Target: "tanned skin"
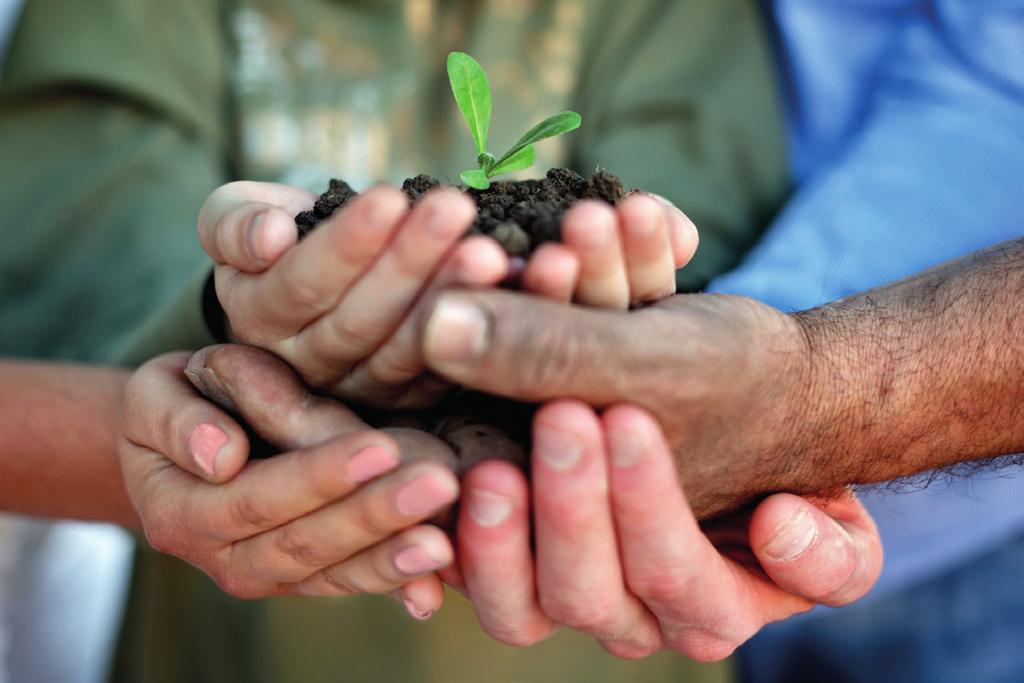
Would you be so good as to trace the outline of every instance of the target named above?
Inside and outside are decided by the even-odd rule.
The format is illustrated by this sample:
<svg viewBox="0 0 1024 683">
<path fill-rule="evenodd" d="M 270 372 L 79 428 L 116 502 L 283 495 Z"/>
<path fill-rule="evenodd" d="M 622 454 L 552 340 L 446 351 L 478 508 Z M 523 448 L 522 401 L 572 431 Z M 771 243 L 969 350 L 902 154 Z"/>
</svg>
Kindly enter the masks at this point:
<svg viewBox="0 0 1024 683">
<path fill-rule="evenodd" d="M 430 368 L 453 381 L 508 397 L 537 402 L 571 397 L 599 407 L 625 403 L 644 407 L 658 419 L 673 450 L 689 501 L 700 517 L 718 516 L 772 491 L 823 492 L 849 484 L 878 482 L 1024 450 L 1024 242 L 1018 239 L 938 267 L 902 281 L 792 316 L 747 298 L 723 295 L 678 295 L 647 308 L 626 313 L 561 307 L 510 292 L 461 292 L 444 294 L 422 319 L 423 345 Z"/>
</svg>

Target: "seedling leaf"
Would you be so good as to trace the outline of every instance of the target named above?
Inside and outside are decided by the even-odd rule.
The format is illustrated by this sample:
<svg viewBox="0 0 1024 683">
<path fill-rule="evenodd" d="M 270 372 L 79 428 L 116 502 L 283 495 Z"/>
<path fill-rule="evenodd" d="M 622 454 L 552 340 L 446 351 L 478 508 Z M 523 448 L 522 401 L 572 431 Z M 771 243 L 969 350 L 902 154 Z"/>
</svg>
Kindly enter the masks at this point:
<svg viewBox="0 0 1024 683">
<path fill-rule="evenodd" d="M 541 140 L 552 137 L 574 130 L 581 125 L 581 117 L 577 112 L 565 111 L 547 118 L 532 128 L 517 141 L 514 146 L 499 159 L 496 166 L 500 167 L 506 161 L 517 154 L 524 148 Z"/>
<path fill-rule="evenodd" d="M 474 169 L 461 172 L 460 177 L 462 183 L 470 187 L 480 190 L 485 190 L 490 187 L 490 183 L 484 170 L 480 169 Z"/>
<path fill-rule="evenodd" d="M 492 176 L 517 171 L 531 167 L 535 163 L 536 157 L 535 146 L 529 145 L 514 155 L 508 158 L 500 164 L 495 165 L 488 171 L 487 175 Z"/>
<path fill-rule="evenodd" d="M 477 161 L 481 170 L 485 171 L 485 173 L 490 174 L 492 169 L 497 161 L 493 154 L 486 152 L 478 155 Z"/>
<path fill-rule="evenodd" d="M 447 59 L 447 69 L 452 92 L 472 135 L 478 155 L 487 152 L 487 140 L 492 106 L 490 89 L 486 75 L 479 63 L 467 54 L 459 52 L 451 52 Z"/>
</svg>

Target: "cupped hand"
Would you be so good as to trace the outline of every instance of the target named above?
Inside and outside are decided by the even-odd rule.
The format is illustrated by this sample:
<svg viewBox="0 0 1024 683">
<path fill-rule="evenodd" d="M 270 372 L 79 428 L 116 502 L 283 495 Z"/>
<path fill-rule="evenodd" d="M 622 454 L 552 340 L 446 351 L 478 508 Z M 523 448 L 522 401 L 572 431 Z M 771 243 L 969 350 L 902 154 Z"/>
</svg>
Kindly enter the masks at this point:
<svg viewBox="0 0 1024 683">
<path fill-rule="evenodd" d="M 850 492 L 819 501 L 780 493 L 765 499 L 748 515 L 714 521 L 713 528 L 702 530 L 683 495 L 668 445 L 656 420 L 644 409 L 619 404 L 598 415 L 589 407 L 573 400 L 548 403 L 536 416 L 530 484 L 520 471 L 501 462 L 481 462 L 465 476 L 456 538 L 458 563 L 442 574 L 472 600 L 483 628 L 502 643 L 524 646 L 540 641 L 562 626 L 591 635 L 613 654 L 633 659 L 667 648 L 705 662 L 724 658 L 766 624 L 809 609 L 815 604 L 844 605 L 862 596 L 878 577 L 883 556 L 878 533 L 867 512 Z M 531 517 L 536 550 L 531 544 Z"/>
<path fill-rule="evenodd" d="M 851 481 L 845 473 L 808 465 L 807 453 L 828 452 L 828 444 L 819 444 L 819 403 L 826 398 L 813 396 L 808 389 L 811 356 L 802 328 L 792 317 L 750 299 L 721 295 L 678 295 L 639 310 L 624 312 L 564 306 L 516 293 L 500 291 L 472 292 L 445 292 L 421 320 L 423 351 L 431 369 L 449 380 L 480 391 L 534 403 L 573 397 L 598 408 L 625 402 L 646 408 L 661 424 L 676 461 L 690 503 L 700 519 L 741 507 L 766 491 L 815 492 Z"/>
<path fill-rule="evenodd" d="M 410 209 L 404 194 L 392 187 L 375 187 L 355 199 L 298 244 L 293 216 L 312 202 L 311 194 L 281 185 L 241 182 L 222 186 L 209 197 L 200 214 L 199 231 L 202 244 L 215 263 L 216 289 L 233 338 L 273 351 L 294 366 L 310 386 L 345 400 L 387 408 L 419 408 L 434 404 L 451 386 L 425 370 L 415 323 L 415 309 L 447 287 L 483 288 L 497 284 L 509 274 L 509 260 L 495 241 L 479 235 L 459 241 L 473 220 L 474 209 L 469 198 L 453 189 L 434 190 Z M 689 261 L 697 246 L 696 228 L 677 208 L 653 196 L 634 193 L 614 208 L 592 201 L 579 202 L 564 218 L 564 244 L 547 243 L 534 253 L 521 274 L 522 289 L 549 299 L 620 308 L 657 299 L 674 292 L 674 270 Z"/>
<path fill-rule="evenodd" d="M 412 429 L 372 430 L 339 403 L 310 396 L 294 374 L 280 359 L 252 347 L 222 346 L 204 350 L 189 364 L 188 353 L 170 354 L 151 361 L 134 374 L 126 390 L 121 459 L 126 485 L 151 545 L 200 567 L 231 595 L 248 598 L 282 594 L 329 595 L 394 592 L 415 616 L 426 616 L 440 606 L 444 595 L 436 571 L 452 561 L 452 545 L 444 532 L 426 520 L 446 510 L 458 497 L 459 483 L 452 469 L 455 454 L 439 439 Z M 260 433 L 287 452 L 271 459 L 248 462 L 249 441 L 234 418 L 200 395 L 188 378 L 251 423 L 260 425 Z"/>
</svg>

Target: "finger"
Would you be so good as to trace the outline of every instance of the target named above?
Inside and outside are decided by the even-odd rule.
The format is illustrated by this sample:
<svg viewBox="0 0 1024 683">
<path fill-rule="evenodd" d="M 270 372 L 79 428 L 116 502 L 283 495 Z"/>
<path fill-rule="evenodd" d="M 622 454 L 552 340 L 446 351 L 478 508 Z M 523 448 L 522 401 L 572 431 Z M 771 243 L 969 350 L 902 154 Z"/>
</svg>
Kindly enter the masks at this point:
<svg viewBox="0 0 1024 683">
<path fill-rule="evenodd" d="M 418 324 L 416 315 L 407 315 L 401 322 L 397 330 L 370 357 L 359 363 L 330 390 L 334 395 L 381 407 L 398 408 L 424 407 L 415 404 L 414 396 L 407 396 L 407 383 L 424 374 L 425 366 L 421 348 L 418 342 Z M 435 294 L 450 287 L 482 288 L 496 285 L 506 277 L 509 263 L 507 255 L 492 238 L 475 235 L 463 241 L 455 249 L 419 299 L 420 303 L 430 301 Z"/>
<path fill-rule="evenodd" d="M 625 399 L 644 398 L 649 389 L 643 377 L 649 373 L 654 353 L 664 357 L 665 336 L 676 332 L 655 326 L 664 319 L 655 308 L 627 313 L 568 307 L 527 295 L 500 291 L 445 293 L 429 308 L 422 328 L 424 356 L 429 368 L 452 382 L 507 397 L 532 402 L 573 396 L 598 407 Z M 686 346 L 673 342 L 673 352 L 684 353 Z M 593 358 L 608 358 L 608 362 L 594 363 Z"/>
<path fill-rule="evenodd" d="M 675 292 L 675 269 L 673 252 L 670 240 L 666 209 L 651 197 L 635 194 L 624 198 L 617 206 L 630 291 L 630 304 L 655 301 L 671 295 Z"/>
<path fill-rule="evenodd" d="M 228 542 L 257 535 L 321 508 L 352 493 L 357 487 L 398 467 L 400 458 L 398 448 L 391 438 L 382 433 L 367 430 L 356 434 L 335 438 L 317 446 L 280 455 L 270 459 L 252 462 L 232 481 L 230 489 L 222 486 L 182 486 L 183 504 L 189 511 L 185 518 L 193 519 L 211 536 Z"/>
<path fill-rule="evenodd" d="M 457 241 L 469 228 L 475 215 L 475 207 L 470 199 L 456 189 L 430 191 L 411 211 L 387 249 L 367 272 L 350 289 L 334 310 L 303 332 L 297 341 L 296 350 L 305 377 L 339 377 L 354 363 L 361 360 L 378 347 L 393 333 Z"/>
<path fill-rule="evenodd" d="M 450 505 L 458 497 L 458 481 L 450 470 L 434 463 L 420 462 L 405 466 L 358 489 L 350 495 L 287 525 L 236 544 L 231 553 L 230 563 L 238 573 L 250 573 L 268 584 L 289 584 L 302 581 L 323 569 L 341 562 L 382 541 L 405 528 L 424 520 Z M 435 571 L 448 563 L 448 558 L 436 557 L 438 564 L 428 571 Z"/>
<path fill-rule="evenodd" d="M 700 530 L 679 485 L 672 457 L 656 422 L 644 410 L 623 405 L 609 408 L 603 416 L 610 451 L 610 491 L 627 584 L 657 617 L 667 642 L 672 648 L 703 662 L 723 659 L 767 622 L 810 608 L 807 601 L 788 594 L 721 557 Z"/>
<path fill-rule="evenodd" d="M 681 268 L 687 265 L 696 253 L 699 243 L 699 236 L 697 228 L 691 219 L 671 202 L 662 196 L 652 193 L 639 192 L 635 194 L 647 195 L 655 199 L 664 208 L 669 227 L 669 233 L 675 268 Z"/>
<path fill-rule="evenodd" d="M 546 638 L 554 632 L 555 626 L 541 610 L 537 597 L 532 554 L 530 548 L 529 489 L 522 471 L 507 462 L 485 461 L 470 469 L 464 477 L 464 494 L 460 508 L 456 537 L 460 567 L 466 593 L 472 601 L 482 628 L 501 643 L 527 647 Z"/>
<path fill-rule="evenodd" d="M 366 430 L 366 424 L 340 403 L 312 395 L 289 365 L 270 352 L 244 345 L 219 345 L 200 350 L 189 361 L 187 375 L 197 388 L 220 405 L 238 414 L 263 438 L 283 450 L 292 450 L 311 446 L 340 435 Z"/>
<path fill-rule="evenodd" d="M 522 290 L 558 302 L 568 303 L 576 290 L 580 272 L 580 262 L 574 251 L 562 244 L 549 242 L 543 244 L 531 255 L 522 275 Z"/>
<path fill-rule="evenodd" d="M 356 554 L 344 561 L 324 569 L 291 587 L 294 594 L 312 596 L 339 596 L 366 593 L 388 593 L 418 578 L 432 574 L 451 563 L 455 555 L 450 540 L 439 528 L 428 525 L 419 525 L 404 530 L 376 545 Z M 418 618 L 426 618 L 422 613 L 434 611 L 409 602 L 417 609 L 412 614 Z"/>
<path fill-rule="evenodd" d="M 877 580 L 882 566 L 882 547 L 877 530 L 869 514 L 852 492 L 847 491 L 838 498 L 823 501 L 817 505 L 801 497 L 789 494 L 777 494 L 763 501 L 756 509 L 750 523 L 750 537 L 751 547 L 766 573 L 783 589 L 818 603 L 839 606 L 847 604 L 863 596 Z"/>
<path fill-rule="evenodd" d="M 293 335 L 336 305 L 357 280 L 381 255 L 408 209 L 407 199 L 401 191 L 393 187 L 377 186 L 358 196 L 296 246 L 288 251 L 263 275 L 236 274 L 219 267 L 215 273 L 218 295 L 229 317 L 234 332 L 244 341 L 259 339 L 282 339 Z"/>
<path fill-rule="evenodd" d="M 127 487 L 143 522 L 147 538 L 154 548 L 196 562 L 207 571 L 212 571 L 219 585 L 232 595 L 256 597 L 267 593 L 263 584 L 255 587 L 251 571 L 230 571 L 226 558 L 233 542 L 285 524 L 351 492 L 356 486 L 396 467 L 398 459 L 394 445 L 382 435 L 368 431 L 355 437 L 341 438 L 314 448 L 282 455 L 273 459 L 251 463 L 231 483 L 210 484 L 169 463 L 160 453 L 129 443 L 122 450 L 122 467 Z"/>
<path fill-rule="evenodd" d="M 433 614 L 441 608 L 444 600 L 444 587 L 439 575 L 455 565 L 450 565 L 436 574 L 427 575 L 411 581 L 392 593 L 394 597 L 402 602 L 406 610 L 413 618 L 421 621 L 429 619 Z"/>
<path fill-rule="evenodd" d="M 217 264 L 226 264 L 245 272 L 261 272 L 298 240 L 293 216 L 313 203 L 314 196 L 309 192 L 278 184 L 241 181 L 224 185 L 213 192 L 200 210 L 198 228 L 200 242 L 207 253 Z"/>
<path fill-rule="evenodd" d="M 125 435 L 131 442 L 163 455 L 176 465 L 210 482 L 224 482 L 235 476 L 248 458 L 249 443 L 243 429 L 230 417 L 211 402 L 198 395 L 187 380 L 184 372 L 188 358 L 188 353 L 174 353 L 157 358 L 143 366 L 132 376 L 126 388 L 122 417 Z"/>
<path fill-rule="evenodd" d="M 607 205 L 594 201 L 581 201 L 574 205 L 563 218 L 562 241 L 577 254 L 580 262 L 580 272 L 574 300 L 583 304 L 602 308 L 625 309 L 629 302 L 629 287 L 615 212 Z"/>
<path fill-rule="evenodd" d="M 657 623 L 644 605 L 626 591 L 608 495 L 607 470 L 601 424 L 591 408 L 576 401 L 557 401 L 541 407 L 534 420 L 532 477 L 536 542 L 538 594 L 544 613 L 557 622 L 596 637 L 611 653 L 624 657 L 647 656 L 660 648 L 661 638 Z"/>
</svg>

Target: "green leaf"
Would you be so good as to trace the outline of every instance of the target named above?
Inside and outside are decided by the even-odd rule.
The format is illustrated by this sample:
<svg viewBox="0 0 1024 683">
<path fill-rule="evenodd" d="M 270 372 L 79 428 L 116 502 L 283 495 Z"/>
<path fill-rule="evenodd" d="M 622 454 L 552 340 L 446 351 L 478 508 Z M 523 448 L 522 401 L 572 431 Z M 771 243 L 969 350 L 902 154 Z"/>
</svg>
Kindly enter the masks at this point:
<svg viewBox="0 0 1024 683">
<path fill-rule="evenodd" d="M 456 101 L 465 119 L 474 141 L 477 153 L 481 154 L 487 151 L 487 139 L 492 106 L 490 90 L 486 75 L 479 63 L 467 54 L 459 52 L 451 52 L 447 59 L 447 70 L 452 91 Z"/>
<path fill-rule="evenodd" d="M 481 170 L 485 171 L 485 173 L 490 174 L 490 172 L 497 160 L 493 155 L 487 152 L 478 155 L 477 161 Z"/>
<path fill-rule="evenodd" d="M 574 130 L 581 125 L 581 117 L 577 112 L 565 111 L 547 118 L 532 128 L 517 141 L 514 146 L 499 159 L 496 165 L 499 167 L 526 147 L 544 139 L 552 137 Z"/>
<path fill-rule="evenodd" d="M 534 165 L 536 158 L 535 146 L 531 145 L 522 149 L 514 155 L 508 158 L 500 164 L 494 165 L 487 173 L 488 177 L 492 177 L 498 175 L 512 172 L 528 168 Z"/>
<path fill-rule="evenodd" d="M 460 178 L 463 183 L 468 186 L 480 190 L 485 190 L 490 187 L 490 183 L 485 172 L 481 169 L 466 170 L 460 174 Z"/>
</svg>

